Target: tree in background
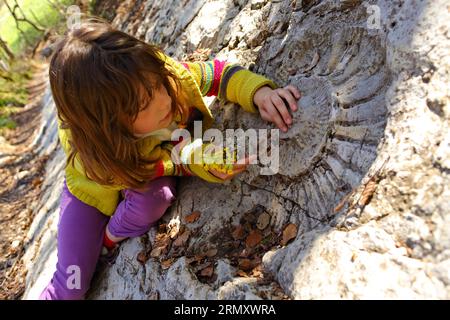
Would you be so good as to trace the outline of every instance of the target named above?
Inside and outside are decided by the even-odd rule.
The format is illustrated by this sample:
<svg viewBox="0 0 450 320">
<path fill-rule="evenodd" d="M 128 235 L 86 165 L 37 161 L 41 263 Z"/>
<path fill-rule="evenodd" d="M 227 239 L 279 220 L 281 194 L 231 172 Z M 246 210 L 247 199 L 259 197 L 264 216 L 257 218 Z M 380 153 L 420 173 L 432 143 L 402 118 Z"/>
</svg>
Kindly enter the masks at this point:
<svg viewBox="0 0 450 320">
<path fill-rule="evenodd" d="M 45 30 L 41 27 L 36 25 L 38 24 L 37 19 L 33 12 L 32 14 L 36 21 L 36 23 L 35 23 L 27 18 L 22 9 L 18 3 L 17 0 L 14 0 L 13 5 L 9 4 L 7 0 L 3 0 L 4 3 L 10 13 L 13 17 L 15 21 L 17 29 L 22 35 L 27 43 L 27 44 L 31 44 L 31 43 L 26 35 L 26 33 L 22 30 L 20 26 L 20 22 L 24 22 L 29 24 L 36 30 L 40 32 L 44 32 Z"/>
</svg>

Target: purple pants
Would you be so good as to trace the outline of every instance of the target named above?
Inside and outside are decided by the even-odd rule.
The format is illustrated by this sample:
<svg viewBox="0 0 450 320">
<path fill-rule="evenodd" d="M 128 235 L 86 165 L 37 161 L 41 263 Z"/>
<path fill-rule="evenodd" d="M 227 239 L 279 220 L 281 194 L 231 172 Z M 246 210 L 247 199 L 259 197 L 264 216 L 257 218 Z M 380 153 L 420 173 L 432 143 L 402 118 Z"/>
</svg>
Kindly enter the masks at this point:
<svg viewBox="0 0 450 320">
<path fill-rule="evenodd" d="M 124 199 L 120 201 L 116 210 L 111 218 L 103 214 L 97 209 L 82 202 L 72 195 L 68 189 L 65 180 L 60 202 L 60 212 L 57 236 L 57 259 L 56 270 L 51 281 L 38 298 L 44 300 L 67 300 L 84 299 L 85 295 L 89 288 L 101 252 L 106 224 L 113 237 L 137 237 L 147 232 L 165 212 L 175 199 L 176 191 L 176 177 L 170 176 L 163 176 L 149 182 L 145 191 L 139 191 L 132 189 L 124 190 Z"/>
</svg>

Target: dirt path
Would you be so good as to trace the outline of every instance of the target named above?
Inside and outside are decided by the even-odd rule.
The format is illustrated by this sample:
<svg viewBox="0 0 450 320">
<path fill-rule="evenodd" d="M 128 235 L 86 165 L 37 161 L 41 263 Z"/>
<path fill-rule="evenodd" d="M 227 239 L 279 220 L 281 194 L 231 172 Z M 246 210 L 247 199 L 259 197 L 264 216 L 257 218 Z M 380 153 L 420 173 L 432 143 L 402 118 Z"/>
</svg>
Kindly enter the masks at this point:
<svg viewBox="0 0 450 320">
<path fill-rule="evenodd" d="M 32 143 L 36 135 L 36 131 L 40 124 L 42 106 L 41 102 L 46 84 L 47 65 L 36 61 L 32 67 L 34 76 L 27 86 L 30 96 L 29 103 L 21 110 L 12 116 L 17 125 L 16 129 L 6 132 L 0 139 L 0 299 L 19 299 L 24 290 L 26 271 L 23 266 L 22 258 L 26 241 L 26 235 L 35 214 L 30 208 L 30 204 L 39 200 L 43 171 L 47 157 L 37 156 L 32 148 Z"/>
</svg>

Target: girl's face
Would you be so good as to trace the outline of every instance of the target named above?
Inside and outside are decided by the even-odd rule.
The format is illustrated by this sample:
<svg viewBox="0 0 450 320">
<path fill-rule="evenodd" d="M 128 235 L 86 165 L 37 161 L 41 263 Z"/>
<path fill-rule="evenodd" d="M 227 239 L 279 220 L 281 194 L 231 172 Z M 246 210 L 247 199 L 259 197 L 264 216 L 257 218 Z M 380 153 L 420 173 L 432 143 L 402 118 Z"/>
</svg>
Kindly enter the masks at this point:
<svg viewBox="0 0 450 320">
<path fill-rule="evenodd" d="M 144 109 L 139 112 L 135 122 L 133 124 L 134 133 L 138 135 L 143 135 L 153 131 L 167 127 L 171 123 L 173 116 L 171 111 L 171 107 L 172 99 L 168 94 L 166 89 L 163 84 L 159 89 L 154 91 L 154 96 L 152 100 L 148 102 L 146 106 L 143 106 Z M 142 99 L 142 101 L 148 101 L 148 99 Z"/>
</svg>

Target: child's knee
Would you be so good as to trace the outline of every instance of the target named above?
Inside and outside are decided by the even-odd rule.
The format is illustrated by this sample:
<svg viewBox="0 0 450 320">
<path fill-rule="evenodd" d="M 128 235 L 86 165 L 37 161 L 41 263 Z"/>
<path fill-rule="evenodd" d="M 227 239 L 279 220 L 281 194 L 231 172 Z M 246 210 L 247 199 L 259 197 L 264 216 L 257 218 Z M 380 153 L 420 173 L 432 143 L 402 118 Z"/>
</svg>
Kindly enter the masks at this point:
<svg viewBox="0 0 450 320">
<path fill-rule="evenodd" d="M 176 191 L 175 187 L 168 185 L 163 185 L 157 192 L 157 193 L 159 196 L 161 201 L 166 203 L 171 204 L 176 198 Z"/>
<path fill-rule="evenodd" d="M 157 187 L 156 187 L 146 193 L 141 195 L 142 203 L 142 209 L 146 209 L 150 212 L 157 213 L 157 211 L 162 211 L 161 214 L 173 203 L 176 198 L 176 191 L 171 187 L 167 185 L 162 185 Z"/>
<path fill-rule="evenodd" d="M 150 182 L 147 188 L 143 192 L 139 192 L 142 200 L 143 198 L 148 205 L 154 204 L 155 201 L 161 204 L 171 204 L 176 198 L 176 177 L 166 176 L 165 177 L 161 177 L 157 179 Z"/>
</svg>

